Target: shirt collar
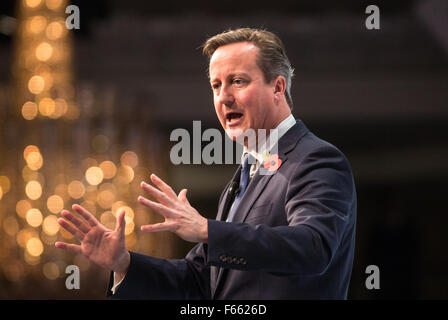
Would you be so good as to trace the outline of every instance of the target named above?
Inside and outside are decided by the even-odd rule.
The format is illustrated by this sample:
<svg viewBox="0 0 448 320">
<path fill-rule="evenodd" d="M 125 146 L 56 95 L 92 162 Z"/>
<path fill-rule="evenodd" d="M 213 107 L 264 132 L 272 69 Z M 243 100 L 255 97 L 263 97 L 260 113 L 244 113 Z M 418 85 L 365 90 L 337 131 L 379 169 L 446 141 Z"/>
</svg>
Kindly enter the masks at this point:
<svg viewBox="0 0 448 320">
<path fill-rule="evenodd" d="M 284 134 L 296 124 L 296 120 L 292 114 L 291 114 L 281 122 L 274 130 L 277 130 L 277 138 L 272 141 L 268 137 L 263 145 L 260 146 L 259 150 L 248 150 L 244 146 L 244 151 L 241 157 L 241 164 L 244 160 L 245 154 L 250 153 L 257 161 L 256 168 L 266 159 L 266 155 Z"/>
</svg>

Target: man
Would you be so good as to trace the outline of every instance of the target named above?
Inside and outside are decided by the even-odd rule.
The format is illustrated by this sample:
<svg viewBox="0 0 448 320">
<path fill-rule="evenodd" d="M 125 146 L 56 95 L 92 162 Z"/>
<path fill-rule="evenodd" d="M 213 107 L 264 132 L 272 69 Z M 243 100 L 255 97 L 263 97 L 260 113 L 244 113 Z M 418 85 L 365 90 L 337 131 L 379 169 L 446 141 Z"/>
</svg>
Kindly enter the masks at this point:
<svg viewBox="0 0 448 320">
<path fill-rule="evenodd" d="M 337 148 L 313 135 L 300 120 L 296 121 L 291 114 L 292 101 L 290 91 L 293 72 L 280 39 L 272 33 L 262 30 L 244 28 L 222 33 L 211 38 L 204 44 L 204 52 L 210 59 L 209 74 L 217 117 L 230 138 L 236 140 L 249 130 L 277 129 L 278 141 L 272 150 L 272 144 L 265 144 L 266 150 L 252 150 L 244 139 L 245 151 L 243 162 L 221 195 L 216 220 L 206 219 L 188 203 L 186 188 L 177 194 L 157 176 L 151 174 L 151 181 L 156 187 L 142 182 L 142 187 L 155 201 L 140 196 L 137 201 L 164 216 L 165 222 L 141 227 L 145 232 L 172 231 L 185 240 L 198 243 L 183 259 L 165 260 L 126 251 L 124 232 L 125 227 L 124 212 L 118 213 L 116 230 L 107 230 L 84 208 L 74 204 L 73 209 L 83 217 L 83 221 L 68 211 L 63 211 L 59 223 L 80 241 L 80 245 L 56 243 L 57 247 L 83 254 L 94 262 L 112 271 L 108 294 L 114 297 L 130 299 L 346 299 L 354 255 L 356 209 L 356 192 L 349 163 Z M 261 170 L 267 168 L 274 174 L 262 174 Z M 251 166 L 248 160 L 251 156 L 257 160 Z"/>
</svg>

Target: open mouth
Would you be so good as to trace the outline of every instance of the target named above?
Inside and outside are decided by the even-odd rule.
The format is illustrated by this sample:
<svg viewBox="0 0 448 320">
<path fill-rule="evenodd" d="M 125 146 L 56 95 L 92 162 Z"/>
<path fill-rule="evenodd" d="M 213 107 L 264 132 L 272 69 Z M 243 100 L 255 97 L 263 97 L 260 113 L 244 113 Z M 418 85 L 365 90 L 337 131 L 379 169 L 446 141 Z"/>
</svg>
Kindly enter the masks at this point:
<svg viewBox="0 0 448 320">
<path fill-rule="evenodd" d="M 228 112 L 230 113 L 226 114 L 226 120 L 227 124 L 232 125 L 232 124 L 236 124 L 243 116 L 243 114 L 242 113 L 234 112 Z"/>
</svg>

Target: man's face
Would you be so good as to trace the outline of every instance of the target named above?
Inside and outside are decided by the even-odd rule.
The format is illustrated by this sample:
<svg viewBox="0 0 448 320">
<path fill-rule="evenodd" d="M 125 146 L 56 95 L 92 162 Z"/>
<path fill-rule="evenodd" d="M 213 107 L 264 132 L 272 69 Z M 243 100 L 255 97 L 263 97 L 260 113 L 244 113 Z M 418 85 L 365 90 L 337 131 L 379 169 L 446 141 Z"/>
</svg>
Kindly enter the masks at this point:
<svg viewBox="0 0 448 320">
<path fill-rule="evenodd" d="M 274 82 L 267 84 L 261 70 L 256 63 L 257 54 L 259 49 L 251 43 L 245 42 L 240 42 L 219 47 L 212 56 L 210 62 L 210 80 L 214 96 L 214 100 L 215 110 L 221 124 L 230 138 L 234 140 L 240 135 L 250 128 L 255 130 L 262 129 L 271 129 L 275 127 L 276 115 L 275 117 L 274 90 Z"/>
</svg>

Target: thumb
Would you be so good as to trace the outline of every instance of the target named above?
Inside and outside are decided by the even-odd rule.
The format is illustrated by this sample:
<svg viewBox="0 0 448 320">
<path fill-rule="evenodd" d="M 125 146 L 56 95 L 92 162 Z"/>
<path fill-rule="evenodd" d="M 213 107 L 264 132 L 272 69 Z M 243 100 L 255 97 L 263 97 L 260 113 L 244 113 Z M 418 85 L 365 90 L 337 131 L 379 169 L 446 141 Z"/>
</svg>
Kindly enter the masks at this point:
<svg viewBox="0 0 448 320">
<path fill-rule="evenodd" d="M 123 236 L 124 234 L 126 224 L 125 219 L 125 210 L 121 210 L 117 215 L 117 222 L 116 226 L 115 231 L 118 232 L 122 233 Z"/>
<path fill-rule="evenodd" d="M 187 204 L 190 205 L 190 204 L 186 196 L 186 195 L 188 191 L 187 189 L 183 189 L 179 192 L 178 199 Z"/>
</svg>

